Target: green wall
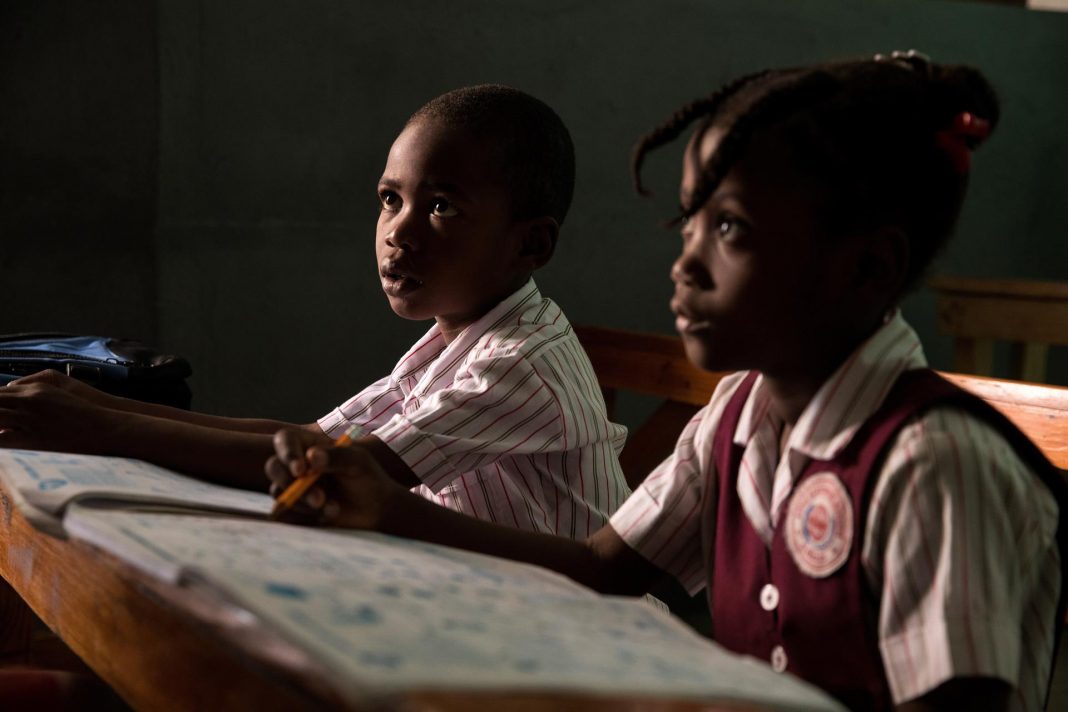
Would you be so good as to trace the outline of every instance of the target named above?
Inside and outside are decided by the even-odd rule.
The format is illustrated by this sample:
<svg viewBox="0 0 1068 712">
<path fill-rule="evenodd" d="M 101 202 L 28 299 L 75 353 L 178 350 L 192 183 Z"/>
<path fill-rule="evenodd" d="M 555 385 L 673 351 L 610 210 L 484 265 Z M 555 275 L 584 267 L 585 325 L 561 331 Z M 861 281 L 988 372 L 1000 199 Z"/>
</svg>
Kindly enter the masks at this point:
<svg viewBox="0 0 1068 712">
<path fill-rule="evenodd" d="M 738 74 L 765 67 L 917 47 L 940 61 L 975 63 L 986 71 L 1003 96 L 1003 126 L 976 156 L 972 188 L 957 238 L 940 264 L 943 271 L 966 275 L 1068 280 L 1068 252 L 1062 242 L 1068 215 L 1065 193 L 1068 156 L 1063 130 L 1068 114 L 1068 16 L 971 2 L 815 0 L 800 2 L 760 0 L 549 0 L 378 3 L 334 0 L 296 2 L 162 0 L 154 5 L 159 89 L 135 68 L 121 67 L 118 79 L 144 93 L 111 97 L 115 102 L 158 103 L 157 137 L 158 171 L 132 171 L 138 181 L 159 183 L 154 226 L 122 244 L 133 256 L 148 248 L 155 267 L 132 266 L 124 272 L 145 280 L 157 298 L 148 321 L 128 316 L 109 324 L 103 287 L 89 279 L 80 317 L 64 321 L 73 329 L 134 330 L 192 359 L 196 407 L 210 411 L 310 421 L 383 373 L 426 327 L 394 318 L 379 290 L 374 264 L 375 184 L 391 141 L 407 116 L 428 98 L 459 85 L 500 81 L 529 91 L 553 105 L 572 129 L 578 154 L 578 193 L 556 257 L 538 278 L 543 290 L 562 304 L 572 321 L 670 333 L 668 270 L 678 237 L 657 227 L 674 203 L 679 146 L 653 154 L 647 176 L 659 198 L 641 201 L 631 192 L 626 162 L 632 140 L 679 105 Z M 907 300 L 906 313 L 922 333 L 935 366 L 948 367 L 948 341 L 934 333 L 932 299 L 924 292 Z M 115 33 L 74 38 L 108 47 L 140 47 L 141 29 L 116 22 Z M 81 251 L 82 266 L 107 271 L 114 254 Z M 1063 349 L 1053 353 L 1052 379 L 1068 384 L 1068 360 Z M 70 278 L 36 261 L 26 274 L 45 281 Z M 142 2 L 108 3 L 120 19 L 141 12 Z M 11 329 L 12 317 L 0 313 L 0 332 Z M 68 162 L 92 166 L 88 157 L 72 154 Z M 41 49 L 39 63 L 59 61 Z"/>
<path fill-rule="evenodd" d="M 89 4 L 51 0 L 6 0 L 0 4 L 0 334 L 42 330 L 136 334 L 151 341 L 156 335 L 154 232 L 156 205 L 159 87 L 158 82 L 155 8 L 152 3 L 102 1 Z"/>
</svg>

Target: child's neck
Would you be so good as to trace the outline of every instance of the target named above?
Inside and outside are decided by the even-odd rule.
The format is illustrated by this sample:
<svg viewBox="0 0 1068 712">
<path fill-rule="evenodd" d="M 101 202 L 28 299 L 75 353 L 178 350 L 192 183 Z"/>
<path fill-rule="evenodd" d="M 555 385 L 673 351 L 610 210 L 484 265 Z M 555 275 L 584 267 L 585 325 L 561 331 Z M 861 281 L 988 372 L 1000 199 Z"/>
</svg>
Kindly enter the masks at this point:
<svg viewBox="0 0 1068 712">
<path fill-rule="evenodd" d="M 761 370 L 771 401 L 770 406 L 775 414 L 791 427 L 795 424 L 821 387 L 834 373 L 883 323 L 879 322 L 867 328 L 858 330 L 835 343 L 829 340 L 825 349 L 818 353 L 810 349 L 805 359 L 799 358 L 792 359 L 786 367 L 777 371 Z"/>
<path fill-rule="evenodd" d="M 764 373 L 764 384 L 767 389 L 771 399 L 771 409 L 789 428 L 794 425 L 826 379 L 833 372 L 833 368 L 822 377 L 814 377 L 810 379 L 786 378 L 781 378 Z"/>
<path fill-rule="evenodd" d="M 530 280 L 532 273 L 526 272 L 515 275 L 513 279 L 509 280 L 501 290 L 469 313 L 461 317 L 451 317 L 440 315 L 435 317 L 438 328 L 446 344 L 450 344 L 459 337 L 462 332 L 487 314 L 519 290 Z"/>
</svg>

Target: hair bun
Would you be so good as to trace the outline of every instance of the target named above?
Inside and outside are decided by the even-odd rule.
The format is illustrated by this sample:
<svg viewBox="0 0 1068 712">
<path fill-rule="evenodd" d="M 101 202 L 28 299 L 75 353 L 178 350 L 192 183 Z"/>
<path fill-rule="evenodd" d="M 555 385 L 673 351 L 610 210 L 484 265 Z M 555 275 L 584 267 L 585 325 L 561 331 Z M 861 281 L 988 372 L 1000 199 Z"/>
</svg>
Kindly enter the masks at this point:
<svg viewBox="0 0 1068 712">
<path fill-rule="evenodd" d="M 969 145 L 973 148 L 981 144 L 997 125 L 1000 115 L 998 99 L 992 87 L 982 74 L 970 67 L 954 65 L 934 65 L 932 76 L 933 89 L 937 94 L 936 99 L 937 105 L 941 106 L 944 118 L 942 122 L 944 128 L 951 129 L 962 121 L 960 117 L 965 113 L 985 122 L 985 131 L 966 132 L 969 138 Z"/>
</svg>

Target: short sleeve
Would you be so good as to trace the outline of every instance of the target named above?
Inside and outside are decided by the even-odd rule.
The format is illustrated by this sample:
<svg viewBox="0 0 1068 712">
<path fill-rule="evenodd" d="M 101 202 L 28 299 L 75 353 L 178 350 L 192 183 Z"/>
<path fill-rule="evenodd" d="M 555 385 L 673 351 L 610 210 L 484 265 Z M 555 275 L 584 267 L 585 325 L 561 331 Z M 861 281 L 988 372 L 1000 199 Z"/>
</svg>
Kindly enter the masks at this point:
<svg viewBox="0 0 1068 712">
<path fill-rule="evenodd" d="M 505 456 L 557 451 L 563 441 L 564 417 L 553 387 L 521 352 L 513 350 L 482 358 L 470 358 L 449 386 L 433 392 L 409 412 L 397 414 L 372 433 L 388 445 L 432 492 L 438 493 L 463 473 L 477 469 Z"/>
<path fill-rule="evenodd" d="M 405 394 L 391 376 L 387 376 L 372 384 L 317 421 L 323 432 L 332 437 L 337 438 L 355 425 L 360 427 L 364 432 L 370 432 L 389 421 L 393 416 L 401 412 Z"/>
<path fill-rule="evenodd" d="M 700 513 L 705 486 L 715 486 L 715 477 L 709 477 L 710 444 L 705 435 L 710 407 L 706 407 L 689 422 L 678 439 L 674 452 L 653 471 L 646 478 L 611 518 L 610 524 L 627 545 L 660 569 L 676 578 L 690 594 L 695 594 L 707 584 L 707 572 L 702 558 Z"/>
<path fill-rule="evenodd" d="M 1025 709 L 1040 708 L 1053 647 L 1053 623 L 1060 584 L 1060 559 L 1055 540 L 1057 505 L 1052 495 L 993 428 L 961 412 L 940 408 L 903 428 L 882 469 L 872 500 L 864 551 L 865 566 L 874 589 L 880 592 L 879 638 L 886 673 L 895 703 L 914 699 L 955 677 L 974 676 L 999 678 L 1015 686 Z"/>
</svg>

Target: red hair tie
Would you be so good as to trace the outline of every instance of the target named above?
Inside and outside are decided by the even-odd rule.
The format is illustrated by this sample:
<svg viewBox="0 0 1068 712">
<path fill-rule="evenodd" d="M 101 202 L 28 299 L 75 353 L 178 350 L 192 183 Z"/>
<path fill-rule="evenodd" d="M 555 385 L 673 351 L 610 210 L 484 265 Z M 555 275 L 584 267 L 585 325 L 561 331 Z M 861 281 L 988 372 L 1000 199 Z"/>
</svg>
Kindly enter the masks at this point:
<svg viewBox="0 0 1068 712">
<path fill-rule="evenodd" d="M 954 117 L 950 128 L 941 130 L 936 133 L 936 140 L 939 146 L 947 155 L 957 173 L 963 175 L 969 171 L 971 162 L 971 151 L 990 135 L 991 127 L 990 122 L 977 116 L 970 112 L 961 112 Z"/>
</svg>

